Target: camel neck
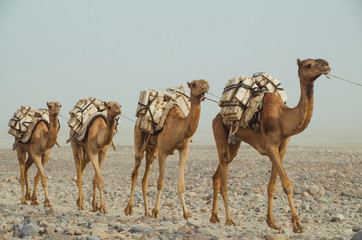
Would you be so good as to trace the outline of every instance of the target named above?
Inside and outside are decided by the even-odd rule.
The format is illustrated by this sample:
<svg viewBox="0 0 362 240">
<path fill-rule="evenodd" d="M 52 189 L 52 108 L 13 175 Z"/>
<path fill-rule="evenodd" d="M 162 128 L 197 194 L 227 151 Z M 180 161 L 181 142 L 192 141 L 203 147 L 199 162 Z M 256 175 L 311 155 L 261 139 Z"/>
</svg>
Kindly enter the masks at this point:
<svg viewBox="0 0 362 240">
<path fill-rule="evenodd" d="M 105 129 L 104 128 L 105 133 L 102 138 L 99 145 L 102 147 L 106 146 L 104 145 L 109 145 L 112 141 L 113 139 L 116 122 L 115 118 L 107 116 L 107 123 Z"/>
<path fill-rule="evenodd" d="M 200 99 L 190 99 L 191 101 L 191 105 L 190 110 L 188 115 L 185 119 L 186 122 L 185 127 L 185 132 L 186 138 L 190 138 L 195 133 L 198 126 L 200 115 L 201 108 L 201 104 Z"/>
<path fill-rule="evenodd" d="M 46 149 L 49 149 L 53 147 L 56 143 L 58 131 L 59 125 L 58 120 L 58 116 L 56 115 L 54 116 L 49 116 L 49 129 L 46 144 Z"/>
<path fill-rule="evenodd" d="M 313 113 L 314 99 L 314 82 L 310 82 L 303 80 L 305 79 L 300 79 L 300 83 L 301 93 L 299 101 L 297 106 L 290 111 L 287 118 L 284 118 L 289 122 L 290 128 L 285 128 L 291 131 L 287 132 L 283 135 L 291 136 L 299 133 L 303 131 L 309 124 Z"/>
</svg>

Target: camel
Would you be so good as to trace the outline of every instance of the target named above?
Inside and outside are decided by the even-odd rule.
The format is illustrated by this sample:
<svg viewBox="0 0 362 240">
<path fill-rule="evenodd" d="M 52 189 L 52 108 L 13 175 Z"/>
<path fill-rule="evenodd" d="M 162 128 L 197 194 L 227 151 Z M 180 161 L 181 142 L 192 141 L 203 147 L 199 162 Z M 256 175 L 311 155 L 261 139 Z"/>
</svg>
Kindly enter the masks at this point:
<svg viewBox="0 0 362 240">
<path fill-rule="evenodd" d="M 272 164 L 271 175 L 267 189 L 268 193 L 268 206 L 266 223 L 272 228 L 279 230 L 281 228 L 276 225 L 273 217 L 272 209 L 273 198 L 276 187 L 277 175 L 280 177 L 283 189 L 288 198 L 292 216 L 293 232 L 300 233 L 305 231 L 297 214 L 294 205 L 292 195 L 292 184 L 285 172 L 282 162 L 287 150 L 287 145 L 291 137 L 303 131 L 308 125 L 311 119 L 313 111 L 313 103 L 314 81 L 323 74 L 329 73 L 330 69 L 328 62 L 321 59 L 307 59 L 303 61 L 297 59 L 298 73 L 300 80 L 301 95 L 298 105 L 294 108 L 290 108 L 285 105 L 278 95 L 271 93 L 267 93 L 263 100 L 263 106 L 261 114 L 261 125 L 259 133 L 247 128 L 239 128 L 235 135 L 239 140 L 233 145 L 228 143 L 228 135 L 229 131 L 228 127 L 224 125 L 220 113 L 215 117 L 212 124 L 219 160 L 219 165 L 213 177 L 213 199 L 212 214 L 210 220 L 213 223 L 220 222 L 217 213 L 217 200 L 219 189 L 223 199 L 225 207 L 227 225 L 236 225 L 230 215 L 228 203 L 228 190 L 227 185 L 228 165 L 236 156 L 242 140 L 255 148 L 260 154 L 268 156 Z"/>
<path fill-rule="evenodd" d="M 115 102 L 104 103 L 107 111 L 107 118 L 106 120 L 102 117 L 95 118 L 89 127 L 88 132 L 83 142 L 79 142 L 74 139 L 71 140 L 71 145 L 73 152 L 73 157 L 76 165 L 77 177 L 76 184 L 79 191 L 79 197 L 77 201 L 78 210 L 84 210 L 84 205 L 82 189 L 82 178 L 83 172 L 88 163 L 91 162 L 93 166 L 95 173 L 93 180 L 93 203 L 92 201 L 93 212 L 98 211 L 105 214 L 107 213 L 103 195 L 103 187 L 104 183 L 102 177 L 100 169 L 105 159 L 114 137 L 116 124 L 116 117 L 121 114 L 121 107 L 119 103 Z M 97 198 L 97 187 L 100 195 L 100 204 L 98 207 Z"/>
<path fill-rule="evenodd" d="M 43 121 L 39 121 L 33 131 L 30 140 L 26 143 L 18 142 L 15 148 L 19 162 L 21 175 L 19 180 L 22 188 L 22 197 L 21 204 L 26 205 L 28 200 L 32 200 L 31 205 L 39 205 L 36 192 L 38 183 L 40 179 L 43 187 L 45 196 L 44 207 L 52 207 L 48 197 L 47 188 L 47 179 L 44 170 L 44 166 L 50 158 L 51 151 L 55 144 L 57 144 L 56 140 L 57 138 L 59 127 L 58 116 L 61 108 L 61 104 L 57 102 L 47 103 L 49 118 L 49 126 Z M 34 180 L 34 188 L 32 197 L 30 197 L 30 191 L 28 181 L 28 170 L 34 162 L 38 170 Z M 24 190 L 24 182 L 26 185 L 26 196 Z M 28 153 L 28 157 L 26 161 L 26 153 Z"/>
<path fill-rule="evenodd" d="M 183 215 L 185 219 L 192 217 L 187 209 L 184 198 L 184 190 L 185 186 L 184 179 L 184 173 L 185 167 L 189 153 L 189 143 L 198 126 L 200 115 L 202 96 L 209 90 L 209 86 L 207 80 L 195 80 L 187 84 L 190 89 L 190 100 L 191 104 L 190 111 L 187 117 L 183 116 L 179 108 L 175 105 L 169 112 L 162 131 L 158 134 L 150 135 L 143 132 L 135 125 L 134 132 L 135 166 L 131 177 L 132 184 L 129 202 L 125 209 L 125 215 L 133 215 L 133 198 L 135 186 L 138 175 L 138 170 L 145 152 L 146 152 L 146 166 L 144 176 L 142 182 L 142 188 L 145 211 L 145 216 L 149 216 L 153 218 L 158 218 L 160 210 L 159 206 L 162 190 L 164 186 L 164 176 L 165 164 L 167 156 L 173 154 L 173 151 L 177 149 L 180 157 L 179 162 L 179 176 L 177 189 L 179 193 L 183 210 Z M 158 156 L 159 166 L 159 174 L 157 184 L 158 190 L 156 204 L 151 214 L 148 207 L 146 198 L 148 183 L 148 179 L 152 164 L 157 155 Z"/>
</svg>

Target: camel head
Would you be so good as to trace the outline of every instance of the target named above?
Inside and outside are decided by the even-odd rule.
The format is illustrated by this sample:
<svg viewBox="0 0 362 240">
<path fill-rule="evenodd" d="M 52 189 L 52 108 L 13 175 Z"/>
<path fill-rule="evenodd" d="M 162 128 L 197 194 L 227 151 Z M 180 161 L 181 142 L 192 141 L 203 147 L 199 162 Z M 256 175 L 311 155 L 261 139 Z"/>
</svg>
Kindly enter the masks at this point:
<svg viewBox="0 0 362 240">
<path fill-rule="evenodd" d="M 209 85 L 207 80 L 202 79 L 200 80 L 195 80 L 191 82 L 192 83 L 187 82 L 188 86 L 190 89 L 190 97 L 193 97 L 200 98 L 205 95 L 205 94 L 209 89 Z"/>
<path fill-rule="evenodd" d="M 47 102 L 48 112 L 49 112 L 49 116 L 58 116 L 60 111 L 61 105 L 59 102 Z"/>
<path fill-rule="evenodd" d="M 110 102 L 105 102 L 104 104 L 106 108 L 107 112 L 107 117 L 109 117 L 113 118 L 121 114 L 121 105 L 119 103 L 112 101 Z"/>
<path fill-rule="evenodd" d="M 322 59 L 307 59 L 302 61 L 299 59 L 297 59 L 297 63 L 299 68 L 298 71 L 299 78 L 309 82 L 314 82 L 317 78 L 323 74 L 328 74 L 330 70 L 330 68 L 328 62 Z"/>
</svg>

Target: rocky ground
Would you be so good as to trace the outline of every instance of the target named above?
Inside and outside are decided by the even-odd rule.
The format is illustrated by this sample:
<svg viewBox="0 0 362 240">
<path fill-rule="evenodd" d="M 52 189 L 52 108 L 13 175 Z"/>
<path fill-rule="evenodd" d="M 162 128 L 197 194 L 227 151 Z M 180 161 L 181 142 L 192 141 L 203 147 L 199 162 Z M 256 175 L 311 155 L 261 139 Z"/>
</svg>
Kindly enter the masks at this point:
<svg viewBox="0 0 362 240">
<path fill-rule="evenodd" d="M 221 224 L 210 224 L 212 196 L 212 176 L 218 165 L 215 146 L 192 146 L 185 173 L 186 191 L 186 202 L 192 217 L 187 221 L 183 219 L 182 210 L 176 187 L 178 175 L 178 154 L 167 159 L 165 185 L 161 202 L 160 219 L 154 219 L 142 216 L 144 212 L 141 188 L 141 181 L 144 169 L 143 162 L 137 183 L 135 197 L 135 204 L 133 216 L 125 216 L 124 211 L 128 201 L 131 183 L 131 175 L 134 164 L 132 146 L 118 146 L 116 151 L 111 150 L 102 168 L 105 200 L 108 214 L 91 213 L 93 167 L 89 164 L 85 170 L 83 181 L 83 189 L 85 197 L 85 210 L 78 212 L 76 202 L 78 191 L 74 181 L 76 173 L 70 146 L 55 147 L 50 160 L 44 169 L 48 178 L 48 192 L 53 208 L 43 208 L 44 194 L 40 183 L 38 187 L 39 206 L 19 205 L 21 198 L 21 188 L 19 182 L 19 168 L 15 153 L 9 149 L 0 149 L 0 239 L 184 239 L 342 239 L 362 239 L 362 145 L 331 147 L 289 147 L 284 162 L 285 169 L 294 186 L 294 198 L 296 209 L 307 232 L 298 234 L 292 232 L 291 215 L 287 199 L 278 180 L 274 203 L 274 217 L 277 224 L 283 228 L 280 232 L 268 228 L 266 223 L 267 197 L 266 188 L 270 174 L 271 162 L 265 157 L 261 156 L 253 149 L 245 145 L 240 148 L 239 154 L 229 167 L 229 202 L 233 219 L 238 226 L 226 226 L 224 206 L 220 196 L 218 205 Z M 154 205 L 157 191 L 156 182 L 158 175 L 158 164 L 155 160 L 149 181 L 148 200 L 151 211 Z M 36 168 L 32 166 L 29 175 L 30 184 L 32 189 Z"/>
</svg>

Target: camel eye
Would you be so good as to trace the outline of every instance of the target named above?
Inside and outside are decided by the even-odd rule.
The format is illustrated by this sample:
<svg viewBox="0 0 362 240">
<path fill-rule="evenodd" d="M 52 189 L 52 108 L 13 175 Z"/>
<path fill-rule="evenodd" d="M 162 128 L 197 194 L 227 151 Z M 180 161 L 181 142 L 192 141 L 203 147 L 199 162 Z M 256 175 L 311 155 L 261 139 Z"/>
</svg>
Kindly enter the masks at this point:
<svg viewBox="0 0 362 240">
<path fill-rule="evenodd" d="M 312 64 L 310 63 L 306 65 L 306 68 L 309 68 L 307 69 L 311 68 Z"/>
<path fill-rule="evenodd" d="M 196 83 L 192 83 L 191 85 L 192 87 L 196 87 Z"/>
<path fill-rule="evenodd" d="M 109 109 L 107 110 L 111 110 L 111 106 L 106 107 Z"/>
</svg>

